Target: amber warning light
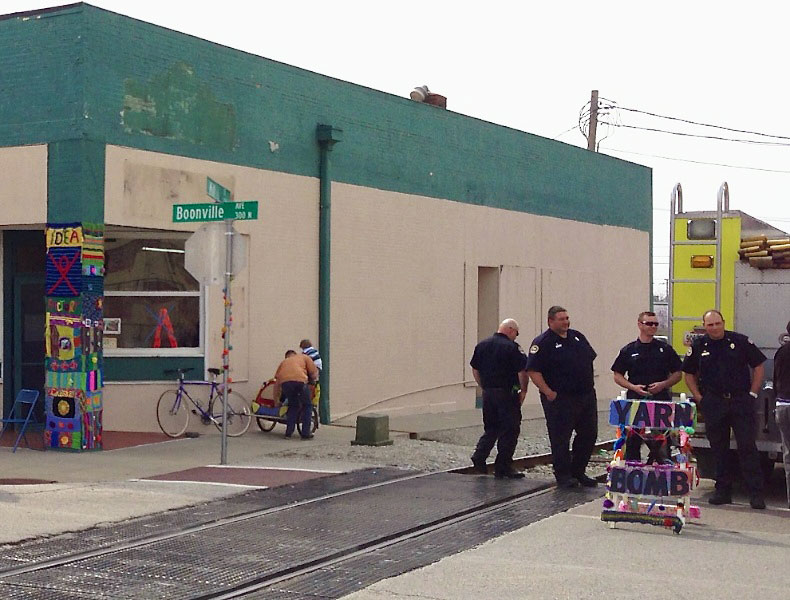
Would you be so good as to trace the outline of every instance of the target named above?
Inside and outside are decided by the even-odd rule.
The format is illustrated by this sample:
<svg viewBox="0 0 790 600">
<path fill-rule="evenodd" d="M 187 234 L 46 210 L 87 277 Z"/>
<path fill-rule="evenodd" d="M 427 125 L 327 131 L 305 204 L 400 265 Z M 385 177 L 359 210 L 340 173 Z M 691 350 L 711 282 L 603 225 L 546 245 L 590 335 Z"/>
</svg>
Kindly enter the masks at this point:
<svg viewBox="0 0 790 600">
<path fill-rule="evenodd" d="M 713 267 L 713 257 L 709 255 L 693 255 L 691 258 L 691 268 L 709 268 Z"/>
</svg>

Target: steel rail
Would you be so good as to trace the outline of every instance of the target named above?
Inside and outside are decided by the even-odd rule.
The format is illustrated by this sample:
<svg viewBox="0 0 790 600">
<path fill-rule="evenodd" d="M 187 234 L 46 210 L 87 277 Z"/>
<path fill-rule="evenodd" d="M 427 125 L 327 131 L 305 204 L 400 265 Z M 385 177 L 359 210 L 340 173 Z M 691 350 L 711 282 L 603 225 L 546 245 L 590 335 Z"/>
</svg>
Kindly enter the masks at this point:
<svg viewBox="0 0 790 600">
<path fill-rule="evenodd" d="M 552 457 L 551 453 L 545 453 L 543 454 L 530 455 L 513 459 L 513 465 L 516 470 L 524 470 L 540 466 L 547 465 L 552 463 Z M 613 439 L 596 443 L 593 451 L 607 450 L 611 450 L 616 440 Z M 449 470 L 446 472 L 451 472 L 465 474 L 469 474 L 474 472 L 474 467 L 468 466 Z M 492 471 L 493 465 L 487 465 L 489 472 Z"/>
<path fill-rule="evenodd" d="M 89 550 L 64 554 L 57 557 L 10 568 L 0 568 L 0 579 L 36 572 L 145 546 L 205 531 L 330 499 L 336 498 L 397 483 L 426 477 L 440 473 L 450 473 L 467 474 L 472 472 L 472 467 L 461 467 L 441 471 L 416 473 L 380 482 L 372 483 L 268 508 L 246 512 L 230 517 L 225 517 L 204 523 L 179 528 L 163 533 L 149 535 Z M 556 487 L 554 483 L 547 483 L 545 487 L 540 488 L 481 505 L 450 517 L 445 517 L 432 524 L 417 526 L 414 531 L 426 532 L 428 527 L 437 527 L 448 522 L 471 517 L 525 498 L 530 497 Z M 540 454 L 514 458 L 514 467 L 527 469 L 551 463 L 551 454 Z M 388 540 L 410 535 L 411 530 L 405 530 L 384 539 L 375 540 L 357 548 L 353 552 L 360 552 L 365 548 L 373 549 L 373 545 L 390 543 Z M 614 439 L 596 444 L 596 450 L 611 448 Z M 343 555 L 328 560 L 345 560 L 349 556 Z M 288 570 L 307 568 L 313 568 L 305 565 L 299 565 Z M 293 577 L 295 574 L 281 574 L 277 577 Z M 270 581 L 265 585 L 270 585 L 274 582 Z"/>
<path fill-rule="evenodd" d="M 283 582 L 363 555 L 371 553 L 465 521 L 483 515 L 501 510 L 549 492 L 556 486 L 547 482 L 545 486 L 514 496 L 469 509 L 455 515 L 439 519 L 433 522 L 415 527 L 361 544 L 351 549 L 341 550 L 332 555 L 297 565 L 251 580 L 232 589 L 215 592 L 193 597 L 189 600 L 233 600 Z"/>
<path fill-rule="evenodd" d="M 375 488 L 390 484 L 428 476 L 434 473 L 418 473 L 403 477 L 356 487 L 278 506 L 243 513 L 230 517 L 225 517 L 197 525 L 193 525 L 175 529 L 165 533 L 148 535 L 132 540 L 81 552 L 76 552 L 18 567 L 0 569 L 0 579 L 60 566 L 71 563 L 107 555 L 172 539 L 248 520 L 321 501 Z"/>
</svg>

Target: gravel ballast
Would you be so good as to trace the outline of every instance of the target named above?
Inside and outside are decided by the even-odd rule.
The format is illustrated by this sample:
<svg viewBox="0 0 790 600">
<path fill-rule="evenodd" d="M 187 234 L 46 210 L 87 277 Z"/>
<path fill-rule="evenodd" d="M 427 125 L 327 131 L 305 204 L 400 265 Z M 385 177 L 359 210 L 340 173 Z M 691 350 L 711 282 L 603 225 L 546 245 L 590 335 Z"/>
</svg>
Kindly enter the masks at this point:
<svg viewBox="0 0 790 600">
<path fill-rule="evenodd" d="M 411 439 L 407 436 L 392 436 L 393 444 L 388 446 L 326 445 L 320 443 L 320 428 L 313 443 L 305 443 L 271 455 L 276 457 L 307 459 L 335 459 L 358 463 L 368 466 L 385 466 L 420 471 L 439 471 L 471 465 L 470 457 L 483 430 L 482 423 L 478 426 L 419 433 L 419 439 Z M 517 457 L 551 452 L 544 419 L 530 419 L 522 422 L 518 445 L 515 453 Z M 613 439 L 614 431 L 608 424 L 608 413 L 600 412 L 598 441 Z M 534 472 L 550 474 L 552 469 L 548 467 L 536 467 Z M 492 461 L 496 454 L 496 447 L 488 460 Z"/>
</svg>

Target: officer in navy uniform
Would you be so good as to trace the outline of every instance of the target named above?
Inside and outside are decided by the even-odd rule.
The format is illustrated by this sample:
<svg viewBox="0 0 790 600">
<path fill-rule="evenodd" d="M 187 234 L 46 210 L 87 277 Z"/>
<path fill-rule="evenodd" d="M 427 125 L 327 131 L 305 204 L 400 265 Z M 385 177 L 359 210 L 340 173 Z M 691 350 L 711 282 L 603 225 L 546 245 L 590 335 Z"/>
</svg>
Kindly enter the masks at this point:
<svg viewBox="0 0 790 600">
<path fill-rule="evenodd" d="M 783 449 L 783 460 L 785 472 L 788 505 L 790 509 L 790 320 L 786 327 L 787 335 L 774 356 L 773 383 L 776 395 L 775 420 L 781 436 Z"/>
<path fill-rule="evenodd" d="M 622 348 L 611 368 L 615 383 L 626 390 L 628 399 L 649 399 L 661 401 L 671 401 L 670 388 L 681 379 L 681 360 L 673 348 L 664 341 L 655 339 L 655 333 L 659 324 L 655 312 L 644 311 L 639 314 L 637 322 L 639 333 L 639 337 Z M 642 439 L 638 434 L 634 433 L 627 438 L 625 449 L 625 460 L 641 461 Z M 648 462 L 669 460 L 669 448 L 667 443 L 648 439 L 647 444 L 650 449 Z"/>
<path fill-rule="evenodd" d="M 593 376 L 593 362 L 597 354 L 582 333 L 569 328 L 570 322 L 567 310 L 559 306 L 552 306 L 548 312 L 548 329 L 533 340 L 528 354 L 527 371 L 533 383 L 538 387 L 547 425 L 551 448 L 555 478 L 560 487 L 595 487 L 597 482 L 586 475 L 585 471 L 596 442 L 598 418 Z M 574 430 L 575 434 L 571 452 L 570 441 Z"/>
<path fill-rule="evenodd" d="M 730 429 L 734 431 L 743 479 L 750 494 L 750 506 L 755 509 L 765 509 L 765 504 L 762 491 L 762 477 L 756 442 L 756 413 L 754 403 L 763 380 L 765 355 L 744 335 L 725 329 L 723 315 L 717 310 L 709 310 L 702 316 L 706 334 L 694 340 L 683 362 L 682 369 L 685 373 L 685 381 L 704 415 L 707 436 L 715 464 L 715 491 L 708 502 L 715 505 L 732 503 L 731 493 L 734 466 L 730 463 Z"/>
<path fill-rule="evenodd" d="M 512 469 L 512 458 L 517 444 L 521 422 L 521 406 L 526 395 L 529 379 L 525 370 L 527 358 L 515 340 L 519 333 L 518 323 L 513 319 L 505 319 L 499 326 L 496 334 L 477 343 L 470 363 L 475 381 L 483 390 L 483 417 L 484 431 L 471 458 L 476 472 L 487 474 L 486 460 L 497 443 L 497 455 L 494 465 L 495 478 L 522 479 L 525 475 Z"/>
</svg>

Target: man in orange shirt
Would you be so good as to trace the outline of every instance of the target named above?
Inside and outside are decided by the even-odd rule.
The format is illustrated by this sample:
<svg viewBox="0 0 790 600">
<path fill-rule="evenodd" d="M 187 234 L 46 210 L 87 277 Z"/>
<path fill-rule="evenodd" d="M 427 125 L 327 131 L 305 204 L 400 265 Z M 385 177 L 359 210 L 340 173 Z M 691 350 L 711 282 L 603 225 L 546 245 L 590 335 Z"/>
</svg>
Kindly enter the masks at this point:
<svg viewBox="0 0 790 600">
<path fill-rule="evenodd" d="M 281 400 L 288 403 L 286 431 L 285 438 L 291 438 L 301 411 L 302 424 L 301 436 L 304 440 L 312 438 L 311 428 L 312 414 L 307 386 L 308 382 L 315 382 L 318 377 L 318 370 L 310 357 L 304 354 L 298 354 L 293 350 L 288 350 L 285 355 L 285 359 L 279 365 L 275 375 L 275 380 L 281 388 Z"/>
</svg>

